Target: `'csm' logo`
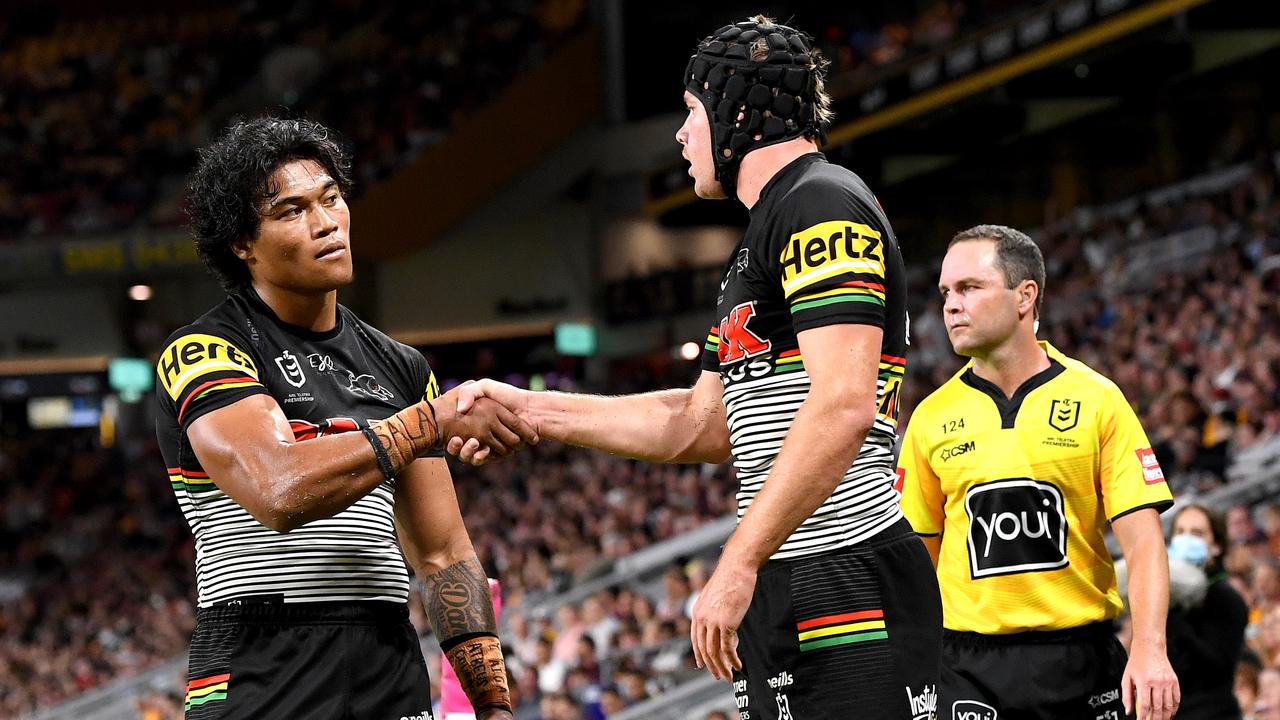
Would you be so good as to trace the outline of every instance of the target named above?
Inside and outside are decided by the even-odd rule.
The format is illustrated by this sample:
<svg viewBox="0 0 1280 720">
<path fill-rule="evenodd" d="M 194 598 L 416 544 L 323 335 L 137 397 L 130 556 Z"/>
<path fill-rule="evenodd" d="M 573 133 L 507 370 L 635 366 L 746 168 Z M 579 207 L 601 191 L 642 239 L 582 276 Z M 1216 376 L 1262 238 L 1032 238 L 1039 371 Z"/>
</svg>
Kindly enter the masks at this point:
<svg viewBox="0 0 1280 720">
<path fill-rule="evenodd" d="M 937 698 L 936 685 L 924 685 L 921 693 L 917 695 L 913 694 L 909 686 L 905 687 L 912 715 L 912 720 L 936 720 Z"/>
<path fill-rule="evenodd" d="M 982 702 L 971 700 L 961 700 L 953 702 L 952 720 L 997 720 L 998 716 L 997 710 Z"/>
<path fill-rule="evenodd" d="M 969 441 L 964 443 L 944 449 L 941 454 L 941 460 L 946 461 L 950 459 L 967 453 L 976 449 L 976 441 Z"/>
<path fill-rule="evenodd" d="M 1067 528 L 1061 491 L 1054 485 L 1025 478 L 1015 478 L 982 484 L 970 488 L 965 499 L 965 506 L 969 519 L 968 546 L 972 577 L 976 579 L 989 576 L 1056 569 L 1068 565 L 1065 548 Z"/>
<path fill-rule="evenodd" d="M 1115 702 L 1120 699 L 1120 690 L 1117 688 L 1106 692 L 1091 696 L 1088 702 L 1091 708 L 1096 709 L 1104 705 Z"/>
</svg>

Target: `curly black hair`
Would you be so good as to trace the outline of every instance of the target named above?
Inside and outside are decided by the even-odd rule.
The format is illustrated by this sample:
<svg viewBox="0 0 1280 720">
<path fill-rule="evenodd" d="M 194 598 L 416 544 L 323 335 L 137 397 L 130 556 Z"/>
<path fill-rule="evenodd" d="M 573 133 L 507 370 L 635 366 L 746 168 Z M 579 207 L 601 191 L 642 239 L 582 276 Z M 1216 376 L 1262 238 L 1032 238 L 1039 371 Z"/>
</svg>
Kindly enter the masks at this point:
<svg viewBox="0 0 1280 720">
<path fill-rule="evenodd" d="M 246 265 L 233 251 L 233 243 L 242 238 L 255 238 L 260 228 L 262 207 L 281 191 L 271 183 L 272 174 L 283 164 L 295 160 L 312 160 L 324 166 L 345 196 L 351 187 L 351 159 L 336 132 L 319 123 L 304 119 L 289 119 L 267 116 L 234 123 L 212 142 L 200 150 L 198 164 L 191 176 L 188 187 L 188 216 L 198 254 L 226 291 L 233 294 L 248 286 L 251 279 Z"/>
</svg>

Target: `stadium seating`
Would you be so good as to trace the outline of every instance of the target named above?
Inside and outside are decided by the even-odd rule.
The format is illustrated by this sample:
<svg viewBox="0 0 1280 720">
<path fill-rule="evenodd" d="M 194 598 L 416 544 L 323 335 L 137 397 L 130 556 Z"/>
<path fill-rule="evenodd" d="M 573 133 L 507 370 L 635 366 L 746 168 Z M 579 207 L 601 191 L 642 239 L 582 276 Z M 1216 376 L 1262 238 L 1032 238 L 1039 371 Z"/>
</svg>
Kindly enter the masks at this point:
<svg viewBox="0 0 1280 720">
<path fill-rule="evenodd" d="M 308 4 L 278 6 L 244 3 L 231 10 L 110 17 L 92 20 L 54 19 L 20 28 L 0 61 L 0 238 L 95 233 L 141 224 L 169 224 L 181 221 L 182 179 L 194 160 L 194 149 L 232 114 L 298 107 L 341 131 L 361 160 L 354 169 L 358 192 L 376 184 L 445 136 L 451 128 L 581 27 L 585 10 L 582 2 L 546 3 L 536 6 L 451 1 L 434 3 L 339 4 L 322 12 Z"/>
</svg>

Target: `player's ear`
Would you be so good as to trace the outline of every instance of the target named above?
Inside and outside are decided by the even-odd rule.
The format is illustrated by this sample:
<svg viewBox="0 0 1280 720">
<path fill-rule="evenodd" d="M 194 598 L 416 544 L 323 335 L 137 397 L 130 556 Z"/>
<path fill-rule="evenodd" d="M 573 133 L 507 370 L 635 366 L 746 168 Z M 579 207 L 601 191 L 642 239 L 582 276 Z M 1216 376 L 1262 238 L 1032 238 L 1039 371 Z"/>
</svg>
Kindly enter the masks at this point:
<svg viewBox="0 0 1280 720">
<path fill-rule="evenodd" d="M 253 245 L 249 237 L 239 237 L 231 243 L 232 252 L 241 260 L 247 262 L 253 258 Z"/>
</svg>

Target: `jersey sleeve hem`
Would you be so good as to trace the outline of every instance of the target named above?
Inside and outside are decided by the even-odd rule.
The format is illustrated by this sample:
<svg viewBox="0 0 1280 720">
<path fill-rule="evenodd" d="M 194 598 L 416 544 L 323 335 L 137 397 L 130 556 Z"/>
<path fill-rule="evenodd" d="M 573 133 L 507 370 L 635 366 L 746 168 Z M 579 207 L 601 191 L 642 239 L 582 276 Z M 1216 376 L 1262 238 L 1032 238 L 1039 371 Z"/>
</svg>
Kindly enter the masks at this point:
<svg viewBox="0 0 1280 720">
<path fill-rule="evenodd" d="M 797 320 L 793 318 L 793 328 L 796 333 L 806 330 L 835 325 L 847 324 L 852 325 L 864 325 L 878 328 L 883 330 L 885 325 L 883 316 L 877 318 L 865 317 L 829 316 L 827 317 L 811 318 L 803 320 Z"/>
<path fill-rule="evenodd" d="M 222 402 L 215 404 L 202 404 L 194 406 L 182 413 L 179 422 L 184 434 L 195 420 L 214 411 L 230 406 L 244 399 L 258 395 L 269 394 L 266 387 L 257 383 L 221 392 L 227 393 L 218 399 Z"/>
<path fill-rule="evenodd" d="M 1110 518 L 1109 522 L 1113 522 L 1118 519 L 1135 512 L 1146 509 L 1154 509 L 1160 514 L 1171 508 L 1174 504 L 1173 499 L 1167 499 L 1133 507 L 1120 512 Z"/>
</svg>

